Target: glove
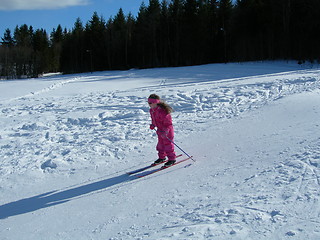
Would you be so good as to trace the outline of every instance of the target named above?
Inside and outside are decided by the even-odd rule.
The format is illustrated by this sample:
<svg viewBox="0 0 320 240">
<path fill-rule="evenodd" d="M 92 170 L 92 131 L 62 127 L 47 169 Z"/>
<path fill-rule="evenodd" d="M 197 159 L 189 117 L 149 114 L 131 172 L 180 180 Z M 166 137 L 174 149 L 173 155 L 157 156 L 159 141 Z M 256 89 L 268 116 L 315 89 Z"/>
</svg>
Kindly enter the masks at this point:
<svg viewBox="0 0 320 240">
<path fill-rule="evenodd" d="M 153 130 L 155 129 L 155 125 L 151 124 L 150 125 L 150 129 Z"/>
</svg>

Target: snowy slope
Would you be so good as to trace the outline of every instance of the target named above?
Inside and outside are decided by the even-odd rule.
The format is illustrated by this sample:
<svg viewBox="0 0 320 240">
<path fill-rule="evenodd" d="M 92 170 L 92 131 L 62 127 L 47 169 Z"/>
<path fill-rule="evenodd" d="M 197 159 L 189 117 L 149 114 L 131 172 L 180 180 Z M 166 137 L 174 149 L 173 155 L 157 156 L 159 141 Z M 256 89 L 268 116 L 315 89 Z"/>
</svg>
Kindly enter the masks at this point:
<svg viewBox="0 0 320 240">
<path fill-rule="evenodd" d="M 320 239 L 320 139 L 319 135 L 320 99 L 320 69 L 309 66 L 299 66 L 293 63 L 268 63 L 219 64 L 190 67 L 105 72 L 87 74 L 54 76 L 37 79 L 9 81 L 0 81 L 0 194 L 0 239 L 203 239 Z M 150 122 L 146 97 L 152 93 L 157 93 L 176 109 L 173 115 L 177 144 L 195 157 L 196 163 L 190 161 L 141 179 L 126 175 L 126 171 L 145 166 L 157 158 L 155 150 L 156 138 L 148 126 Z"/>
</svg>

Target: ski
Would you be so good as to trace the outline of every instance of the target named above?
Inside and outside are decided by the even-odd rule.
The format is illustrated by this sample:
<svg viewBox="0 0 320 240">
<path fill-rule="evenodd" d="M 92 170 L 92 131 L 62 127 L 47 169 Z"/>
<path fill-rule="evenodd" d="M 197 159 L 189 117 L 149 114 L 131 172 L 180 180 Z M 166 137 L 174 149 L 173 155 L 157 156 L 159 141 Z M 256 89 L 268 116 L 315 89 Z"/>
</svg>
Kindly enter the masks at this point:
<svg viewBox="0 0 320 240">
<path fill-rule="evenodd" d="M 145 167 L 143 167 L 133 171 L 127 172 L 128 175 L 132 175 L 146 170 L 150 168 L 154 167 L 167 162 L 167 160 L 166 160 L 163 162 L 158 164 L 154 164 L 154 163 Z M 180 157 L 183 155 L 181 154 L 179 155 L 177 155 L 176 158 Z"/>
<path fill-rule="evenodd" d="M 173 164 L 167 167 L 162 167 L 151 171 L 147 173 L 140 175 L 138 175 L 135 177 L 140 178 L 141 178 L 152 174 L 166 169 L 181 163 L 186 161 L 192 158 L 192 156 L 189 157 L 179 161 L 177 161 Z"/>
</svg>

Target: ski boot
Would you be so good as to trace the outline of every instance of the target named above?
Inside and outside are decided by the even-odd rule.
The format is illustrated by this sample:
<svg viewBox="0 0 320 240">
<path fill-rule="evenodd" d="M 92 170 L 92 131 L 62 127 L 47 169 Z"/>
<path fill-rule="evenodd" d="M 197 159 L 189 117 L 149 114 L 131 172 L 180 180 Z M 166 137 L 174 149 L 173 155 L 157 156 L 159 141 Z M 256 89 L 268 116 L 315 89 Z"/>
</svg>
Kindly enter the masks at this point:
<svg viewBox="0 0 320 240">
<path fill-rule="evenodd" d="M 152 165 L 157 165 L 162 163 L 165 162 L 166 159 L 160 159 L 160 158 L 156 160 Z"/>
<path fill-rule="evenodd" d="M 171 166 L 175 164 L 176 160 L 171 160 L 167 161 L 164 165 L 163 168 L 166 168 Z"/>
</svg>

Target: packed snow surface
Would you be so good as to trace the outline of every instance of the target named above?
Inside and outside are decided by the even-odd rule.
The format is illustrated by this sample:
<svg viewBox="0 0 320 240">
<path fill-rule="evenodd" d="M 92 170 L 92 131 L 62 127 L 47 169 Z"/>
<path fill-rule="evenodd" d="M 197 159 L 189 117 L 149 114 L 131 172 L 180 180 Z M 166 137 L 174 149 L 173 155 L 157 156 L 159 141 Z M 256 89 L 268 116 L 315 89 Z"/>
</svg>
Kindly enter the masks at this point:
<svg viewBox="0 0 320 240">
<path fill-rule="evenodd" d="M 72 75 L 56 75 L 35 79 L 0 81 L 0 240 L 108 239 L 112 240 L 143 239 L 163 240 L 168 239 L 269 239 L 320 239 L 320 71 L 318 67 L 285 62 L 257 62 L 253 63 L 214 64 L 190 67 L 100 72 Z M 195 159 L 142 178 L 127 175 L 126 172 L 148 165 L 157 159 L 155 133 L 149 129 L 150 119 L 147 98 L 152 92 L 158 94 L 176 110 L 172 115 L 175 129 L 175 143 Z M 176 147 L 177 154 L 182 152 Z"/>
</svg>

